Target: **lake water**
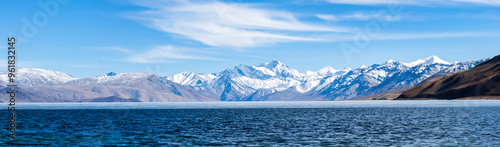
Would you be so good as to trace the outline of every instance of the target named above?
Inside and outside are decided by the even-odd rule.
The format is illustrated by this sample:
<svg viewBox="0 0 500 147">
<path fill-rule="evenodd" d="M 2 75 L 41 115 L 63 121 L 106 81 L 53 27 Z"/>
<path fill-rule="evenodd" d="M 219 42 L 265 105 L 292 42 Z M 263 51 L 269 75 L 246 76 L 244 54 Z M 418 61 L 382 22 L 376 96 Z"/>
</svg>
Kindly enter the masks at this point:
<svg viewBox="0 0 500 147">
<path fill-rule="evenodd" d="M 283 145 L 324 145 L 397 146 L 401 145 L 434 146 L 500 146 L 500 101 L 479 101 L 346 101 L 288 102 L 218 102 L 196 103 L 79 103 L 29 104 L 23 103 L 17 104 L 17 136 L 15 141 L 5 136 L 0 140 L 0 145 L 55 145 L 59 146 L 76 145 L 90 146 L 103 145 L 151 145 L 184 146 Z M 7 136 L 7 121 L 10 111 L 0 110 L 0 115 L 4 117 L 2 135 Z M 0 104 L 6 109 L 6 104 Z"/>
</svg>

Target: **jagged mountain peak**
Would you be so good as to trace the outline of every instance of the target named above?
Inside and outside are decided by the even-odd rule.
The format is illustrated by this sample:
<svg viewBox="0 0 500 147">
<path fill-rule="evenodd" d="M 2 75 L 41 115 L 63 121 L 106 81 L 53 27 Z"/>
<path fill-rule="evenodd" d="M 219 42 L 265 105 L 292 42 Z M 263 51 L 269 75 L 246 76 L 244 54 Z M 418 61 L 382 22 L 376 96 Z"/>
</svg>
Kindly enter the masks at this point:
<svg viewBox="0 0 500 147">
<path fill-rule="evenodd" d="M 287 66 L 282 62 L 277 60 L 273 60 L 267 64 L 268 69 L 269 68 L 274 68 L 279 67 L 282 66 L 280 67 Z"/>
<path fill-rule="evenodd" d="M 424 59 L 419 59 L 413 62 L 407 63 L 406 64 L 406 65 L 411 67 L 424 64 L 428 65 L 435 64 L 452 64 L 448 62 L 443 60 L 438 57 L 434 55 L 432 56 L 430 56 Z"/>
<path fill-rule="evenodd" d="M 282 62 L 281 61 L 273 60 L 272 62 L 266 63 L 253 64 L 252 66 L 242 65 L 237 66 L 233 69 L 228 69 L 223 71 L 222 74 L 229 75 L 233 77 L 247 76 L 250 77 L 255 78 L 266 79 L 272 77 L 284 78 L 291 77 L 299 77 L 303 76 L 301 73 L 296 70 L 289 67 Z"/>
<path fill-rule="evenodd" d="M 442 64 L 450 64 L 449 62 L 445 61 L 434 55 L 432 56 L 431 56 L 423 60 L 425 61 L 424 64 L 433 64 L 437 63 Z"/>
<path fill-rule="evenodd" d="M 306 76 L 326 76 L 331 75 L 341 70 L 337 70 L 329 66 L 325 66 L 327 67 L 324 67 L 317 71 L 306 71 Z"/>
<path fill-rule="evenodd" d="M 397 63 L 399 62 L 392 59 L 391 59 L 387 61 L 383 64 L 392 64 Z"/>
<path fill-rule="evenodd" d="M 321 73 L 326 72 L 337 71 L 335 69 L 329 66 L 327 66 L 323 68 L 318 71 L 319 72 L 323 72 Z"/>
<path fill-rule="evenodd" d="M 199 74 L 187 71 L 171 76 L 167 76 L 166 79 L 182 85 L 186 85 L 195 86 L 201 84 L 205 83 L 204 82 L 212 80 L 216 78 L 216 75 L 212 74 Z"/>
<path fill-rule="evenodd" d="M 390 60 L 382 64 L 375 64 L 368 66 L 364 65 L 354 69 L 349 68 L 337 69 L 327 66 L 316 71 L 308 71 L 305 73 L 301 73 L 294 69 L 289 67 L 282 62 L 277 60 L 272 60 L 271 62 L 248 65 L 239 65 L 234 68 L 225 70 L 219 73 L 207 74 L 192 74 L 168 76 L 167 79 L 183 85 L 189 85 L 200 91 L 210 93 L 221 98 L 221 100 L 228 100 L 227 95 L 232 100 L 244 100 L 238 98 L 243 98 L 259 90 L 266 89 L 274 91 L 283 91 L 288 89 L 292 89 L 298 93 L 306 95 L 323 97 L 326 99 L 348 99 L 369 94 L 384 92 L 391 90 L 410 87 L 415 85 L 428 77 L 438 73 L 445 73 L 469 69 L 482 61 L 472 62 L 459 62 L 454 65 L 442 60 L 436 56 L 431 56 L 411 63 L 406 63 L 394 60 Z M 418 65 L 428 64 L 433 66 L 419 66 Z M 419 68 L 412 68 L 417 65 Z"/>
<path fill-rule="evenodd" d="M 288 66 L 282 62 L 277 60 L 273 60 L 268 63 L 261 63 L 255 64 L 252 66 L 257 67 L 265 67 L 271 70 L 281 67 L 285 67 L 288 68 Z"/>
<path fill-rule="evenodd" d="M 178 74 L 187 75 L 185 76 L 190 75 L 196 74 L 195 73 L 187 71 L 185 71 Z"/>
</svg>

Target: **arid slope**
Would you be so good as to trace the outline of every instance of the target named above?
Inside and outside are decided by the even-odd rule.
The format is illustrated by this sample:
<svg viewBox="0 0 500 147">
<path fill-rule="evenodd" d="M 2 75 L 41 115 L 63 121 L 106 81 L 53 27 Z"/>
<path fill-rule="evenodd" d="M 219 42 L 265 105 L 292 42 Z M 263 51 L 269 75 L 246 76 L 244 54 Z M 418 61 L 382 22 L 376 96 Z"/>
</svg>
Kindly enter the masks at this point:
<svg viewBox="0 0 500 147">
<path fill-rule="evenodd" d="M 455 99 L 479 97 L 488 97 L 488 99 L 500 99 L 500 55 L 489 60 L 484 62 L 469 70 L 457 73 L 446 77 L 436 81 L 432 82 L 423 83 L 404 92 L 396 99 L 399 100 L 428 99 L 430 98 L 435 99 Z"/>
</svg>

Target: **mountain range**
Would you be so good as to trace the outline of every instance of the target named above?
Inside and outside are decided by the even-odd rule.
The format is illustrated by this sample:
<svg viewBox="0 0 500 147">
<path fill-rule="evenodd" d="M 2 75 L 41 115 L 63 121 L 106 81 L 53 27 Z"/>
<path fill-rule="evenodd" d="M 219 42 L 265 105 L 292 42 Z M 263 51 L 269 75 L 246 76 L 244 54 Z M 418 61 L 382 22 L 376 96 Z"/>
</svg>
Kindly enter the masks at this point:
<svg viewBox="0 0 500 147">
<path fill-rule="evenodd" d="M 89 78 L 75 78 L 65 73 L 43 69 L 23 68 L 17 70 L 16 80 L 19 87 L 18 92 L 18 100 L 22 102 L 81 102 L 111 100 L 116 101 L 129 101 L 155 102 L 178 101 L 274 101 L 297 100 L 345 100 L 382 93 L 395 90 L 413 87 L 435 74 L 444 73 L 452 73 L 470 69 L 488 59 L 465 62 L 456 62 L 450 63 L 442 60 L 435 55 L 430 57 L 407 63 L 391 60 L 381 64 L 374 64 L 370 66 L 364 66 L 354 69 L 349 68 L 339 69 L 334 69 L 328 66 L 316 71 L 309 71 L 302 73 L 279 61 L 274 60 L 270 62 L 251 65 L 241 65 L 215 73 L 201 73 L 183 72 L 175 75 L 163 77 L 147 73 L 125 73 L 117 74 L 112 72 Z M 7 71 L 3 70 L 0 74 L 0 88 L 6 92 L 8 88 L 3 87 L 7 84 Z"/>
<path fill-rule="evenodd" d="M 210 97 L 217 97 L 223 101 L 246 101 L 287 100 L 344 100 L 412 87 L 420 83 L 426 79 L 438 73 L 450 73 L 470 69 L 476 65 L 488 59 L 483 59 L 475 61 L 450 63 L 442 60 L 436 56 L 432 56 L 425 59 L 421 59 L 410 63 L 406 63 L 390 60 L 382 64 L 376 64 L 369 66 L 362 66 L 356 69 L 346 68 L 337 70 L 330 67 L 326 67 L 316 71 L 308 71 L 305 73 L 301 73 L 296 70 L 289 67 L 283 63 L 275 60 L 268 63 L 255 64 L 250 66 L 246 65 L 239 65 L 232 69 L 228 69 L 218 73 L 201 74 L 185 72 L 165 78 L 179 84 L 191 87 L 206 94 Z"/>
<path fill-rule="evenodd" d="M 191 101 L 217 101 L 217 99 L 206 97 L 204 94 L 189 87 L 181 85 L 165 79 L 154 74 L 144 73 L 124 73 L 111 76 L 101 76 L 90 78 L 74 78 L 67 74 L 43 69 L 26 68 L 16 69 L 16 78 L 18 87 L 16 90 L 16 101 L 21 102 L 79 102 L 92 101 L 92 99 L 100 99 L 109 97 L 114 98 L 134 99 L 134 101 L 151 102 Z M 0 88 L 6 93 L 10 88 L 4 87 L 7 80 L 6 71 L 0 71 L 0 78 L 2 81 Z"/>
</svg>

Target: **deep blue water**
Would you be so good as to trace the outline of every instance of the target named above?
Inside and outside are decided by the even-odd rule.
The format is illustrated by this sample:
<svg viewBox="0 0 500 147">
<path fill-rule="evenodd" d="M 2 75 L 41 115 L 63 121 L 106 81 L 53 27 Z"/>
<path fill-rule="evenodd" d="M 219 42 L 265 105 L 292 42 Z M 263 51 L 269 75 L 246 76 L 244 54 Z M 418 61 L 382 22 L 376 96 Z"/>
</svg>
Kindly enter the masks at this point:
<svg viewBox="0 0 500 147">
<path fill-rule="evenodd" d="M 460 146 L 500 146 L 500 101 L 407 101 L 401 102 L 385 101 L 383 102 L 268 102 L 234 103 L 132 103 L 122 104 L 118 103 L 80 104 L 25 104 L 17 107 L 24 110 L 17 110 L 17 136 L 16 141 L 3 136 L 0 141 L 0 145 L 82 145 L 86 146 L 107 145 L 178 145 L 185 146 L 254 145 L 368 145 L 379 146 L 383 145 Z M 2 132 L 4 136 L 8 134 L 6 121 L 2 122 Z M 6 111 L 0 111 L 5 120 L 10 112 Z"/>
</svg>

